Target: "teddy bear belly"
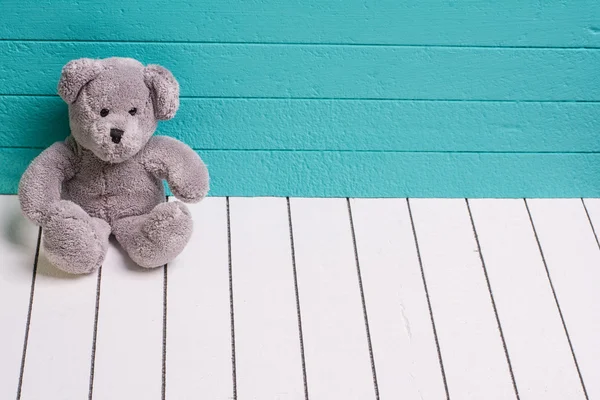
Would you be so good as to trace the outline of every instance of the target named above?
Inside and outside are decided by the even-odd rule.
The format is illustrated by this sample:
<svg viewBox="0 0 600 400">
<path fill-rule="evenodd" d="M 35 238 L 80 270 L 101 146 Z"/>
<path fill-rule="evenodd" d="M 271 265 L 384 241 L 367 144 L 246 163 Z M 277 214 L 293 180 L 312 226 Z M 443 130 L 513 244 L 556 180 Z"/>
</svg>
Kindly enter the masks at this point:
<svg viewBox="0 0 600 400">
<path fill-rule="evenodd" d="M 84 174 L 78 175 L 65 184 L 63 197 L 77 203 L 91 216 L 103 219 L 111 224 L 115 221 L 125 217 L 149 213 L 157 204 L 165 201 L 165 195 L 162 182 L 146 173 L 138 174 L 134 177 L 130 175 L 115 174 L 105 170 L 104 173 L 91 176 Z"/>
</svg>

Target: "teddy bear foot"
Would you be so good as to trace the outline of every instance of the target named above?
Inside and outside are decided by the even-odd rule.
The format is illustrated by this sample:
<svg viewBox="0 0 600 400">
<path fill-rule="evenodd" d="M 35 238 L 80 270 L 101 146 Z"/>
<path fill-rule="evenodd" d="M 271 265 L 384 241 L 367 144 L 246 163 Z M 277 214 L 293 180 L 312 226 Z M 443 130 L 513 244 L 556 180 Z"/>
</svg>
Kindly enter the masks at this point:
<svg viewBox="0 0 600 400">
<path fill-rule="evenodd" d="M 132 259 L 140 266 L 146 268 L 154 268 L 166 264 L 175 258 L 184 248 L 191 236 L 192 230 L 192 218 L 187 208 L 182 202 L 160 203 L 148 214 L 125 218 L 118 221 L 113 226 L 116 238 Z"/>
<path fill-rule="evenodd" d="M 89 216 L 80 206 L 72 202 L 63 200 L 57 203 L 50 208 L 43 226 L 43 243 L 45 255 L 54 266 L 63 271 L 73 274 L 85 274 L 95 271 L 102 263 L 107 252 L 109 235 L 111 230 L 109 225 L 106 221 Z"/>
</svg>

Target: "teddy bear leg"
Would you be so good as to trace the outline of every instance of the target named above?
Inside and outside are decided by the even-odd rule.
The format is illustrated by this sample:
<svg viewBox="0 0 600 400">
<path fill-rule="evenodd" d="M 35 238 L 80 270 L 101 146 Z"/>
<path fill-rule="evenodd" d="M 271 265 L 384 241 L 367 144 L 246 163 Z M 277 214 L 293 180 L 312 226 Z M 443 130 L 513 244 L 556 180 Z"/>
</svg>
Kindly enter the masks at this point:
<svg viewBox="0 0 600 400">
<path fill-rule="evenodd" d="M 192 218 L 187 208 L 182 202 L 160 203 L 148 214 L 137 216 L 127 217 L 117 221 L 112 227 L 117 240 L 133 260 L 143 268 L 154 268 L 166 264 L 175 258 L 184 248 L 191 236 L 192 230 Z"/>
<path fill-rule="evenodd" d="M 107 251 L 111 229 L 108 223 L 101 219 L 92 217 L 88 214 L 78 205 L 70 201 L 61 200 L 48 209 L 43 226 L 43 244 L 45 255 L 52 264 L 59 269 L 72 274 L 83 274 L 95 271 L 102 263 Z"/>
</svg>

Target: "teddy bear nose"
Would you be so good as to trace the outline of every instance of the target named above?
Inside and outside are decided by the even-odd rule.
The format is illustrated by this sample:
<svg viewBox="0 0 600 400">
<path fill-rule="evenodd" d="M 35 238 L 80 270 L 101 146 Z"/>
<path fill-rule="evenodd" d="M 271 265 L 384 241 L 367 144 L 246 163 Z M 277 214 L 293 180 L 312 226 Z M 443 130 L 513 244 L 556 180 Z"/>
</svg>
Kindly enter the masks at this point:
<svg viewBox="0 0 600 400">
<path fill-rule="evenodd" d="M 120 129 L 112 128 L 110 131 L 110 136 L 112 140 L 112 142 L 119 144 L 120 142 L 123 135 L 124 131 Z"/>
</svg>

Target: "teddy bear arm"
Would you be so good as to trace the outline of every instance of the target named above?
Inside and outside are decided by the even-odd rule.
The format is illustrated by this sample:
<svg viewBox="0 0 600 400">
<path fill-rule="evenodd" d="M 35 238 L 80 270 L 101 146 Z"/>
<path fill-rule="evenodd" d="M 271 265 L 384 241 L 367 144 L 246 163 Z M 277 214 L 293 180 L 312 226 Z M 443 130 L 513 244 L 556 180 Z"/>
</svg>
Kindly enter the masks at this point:
<svg viewBox="0 0 600 400">
<path fill-rule="evenodd" d="M 166 179 L 169 186 L 175 197 L 185 202 L 192 203 L 198 202 L 204 198 L 208 192 L 209 188 L 209 178 L 208 171 L 204 163 L 198 155 L 187 145 L 175 139 L 163 136 L 155 136 L 150 141 L 146 147 L 144 162 L 146 170 L 161 179 Z"/>
<path fill-rule="evenodd" d="M 18 195 L 22 210 L 25 215 L 36 224 L 41 225 L 45 218 L 48 210 L 53 204 L 60 201 L 63 182 L 73 177 L 76 173 L 75 164 L 75 156 L 72 150 L 66 144 L 58 142 L 45 150 L 33 160 L 23 175 L 19 184 Z"/>
</svg>

